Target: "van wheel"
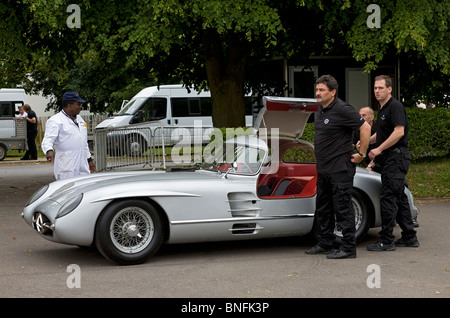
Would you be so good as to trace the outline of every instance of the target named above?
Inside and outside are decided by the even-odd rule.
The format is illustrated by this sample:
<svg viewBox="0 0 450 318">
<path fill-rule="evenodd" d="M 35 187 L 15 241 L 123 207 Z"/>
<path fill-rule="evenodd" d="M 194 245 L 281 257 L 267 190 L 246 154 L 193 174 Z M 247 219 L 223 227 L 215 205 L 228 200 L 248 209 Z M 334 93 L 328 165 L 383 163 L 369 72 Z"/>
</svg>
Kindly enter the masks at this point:
<svg viewBox="0 0 450 318">
<path fill-rule="evenodd" d="M 128 135 L 126 139 L 126 146 L 127 152 L 130 157 L 141 156 L 147 149 L 147 143 L 144 137 L 140 135 Z"/>
<path fill-rule="evenodd" d="M 7 147 L 5 145 L 1 144 L 0 145 L 0 161 L 4 160 L 7 154 Z"/>
</svg>

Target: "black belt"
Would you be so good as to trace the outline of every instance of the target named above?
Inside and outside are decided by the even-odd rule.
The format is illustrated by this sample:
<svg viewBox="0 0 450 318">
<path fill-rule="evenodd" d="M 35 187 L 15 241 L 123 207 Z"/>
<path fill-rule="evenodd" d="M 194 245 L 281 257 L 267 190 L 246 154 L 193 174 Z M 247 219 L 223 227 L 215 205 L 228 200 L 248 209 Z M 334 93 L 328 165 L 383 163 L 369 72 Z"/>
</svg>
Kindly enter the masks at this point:
<svg viewBox="0 0 450 318">
<path fill-rule="evenodd" d="M 388 149 L 389 152 L 394 153 L 399 153 L 397 154 L 403 153 L 403 152 L 405 148 L 403 147 L 396 147 L 398 148 Z"/>
</svg>

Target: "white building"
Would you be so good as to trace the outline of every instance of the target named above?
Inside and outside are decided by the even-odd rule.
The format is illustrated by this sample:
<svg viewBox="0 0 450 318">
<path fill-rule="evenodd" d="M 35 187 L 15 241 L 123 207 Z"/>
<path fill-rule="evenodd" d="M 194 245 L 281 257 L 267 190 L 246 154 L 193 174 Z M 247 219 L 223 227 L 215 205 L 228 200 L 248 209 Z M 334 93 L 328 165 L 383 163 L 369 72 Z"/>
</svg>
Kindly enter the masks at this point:
<svg viewBox="0 0 450 318">
<path fill-rule="evenodd" d="M 60 111 L 52 109 L 46 111 L 47 104 L 50 102 L 50 98 L 46 98 L 41 94 L 37 95 L 33 95 L 27 94 L 26 97 L 26 103 L 30 105 L 31 107 L 36 113 L 38 117 L 50 117 Z M 80 114 L 80 115 L 84 116 L 91 115 L 90 111 L 84 110 L 82 110 Z"/>
</svg>

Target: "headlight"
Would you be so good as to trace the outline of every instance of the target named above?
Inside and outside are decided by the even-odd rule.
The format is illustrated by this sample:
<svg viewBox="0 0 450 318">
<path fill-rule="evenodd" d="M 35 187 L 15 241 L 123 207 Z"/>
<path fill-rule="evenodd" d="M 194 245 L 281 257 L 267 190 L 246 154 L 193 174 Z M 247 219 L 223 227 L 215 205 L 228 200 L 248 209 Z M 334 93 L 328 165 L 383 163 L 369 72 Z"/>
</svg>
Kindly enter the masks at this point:
<svg viewBox="0 0 450 318">
<path fill-rule="evenodd" d="M 25 206 L 28 206 L 33 203 L 41 197 L 47 190 L 49 186 L 50 185 L 46 185 L 42 187 L 33 194 L 28 201 Z"/>
<path fill-rule="evenodd" d="M 82 192 L 81 194 L 65 203 L 61 208 L 58 213 L 57 212 L 56 218 L 59 218 L 64 216 L 68 214 L 74 210 L 81 202 L 83 197 L 83 196 Z"/>
</svg>

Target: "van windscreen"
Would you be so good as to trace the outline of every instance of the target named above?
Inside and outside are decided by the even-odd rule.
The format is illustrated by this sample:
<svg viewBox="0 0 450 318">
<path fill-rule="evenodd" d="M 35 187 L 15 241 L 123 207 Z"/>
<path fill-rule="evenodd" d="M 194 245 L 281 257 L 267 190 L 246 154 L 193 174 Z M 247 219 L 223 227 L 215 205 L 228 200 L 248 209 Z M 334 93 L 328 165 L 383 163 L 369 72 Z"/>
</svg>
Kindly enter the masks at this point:
<svg viewBox="0 0 450 318">
<path fill-rule="evenodd" d="M 143 121 L 147 121 L 158 120 L 162 119 L 166 117 L 167 109 L 167 98 L 151 97 L 149 98 L 145 97 L 141 97 L 132 100 L 126 104 L 118 114 L 119 115 L 134 115 L 137 111 L 141 110 L 143 114 Z"/>
<path fill-rule="evenodd" d="M 145 97 L 143 97 L 139 98 L 133 99 L 126 104 L 120 111 L 118 114 L 119 115 L 132 115 L 139 109 L 142 104 L 146 99 Z"/>
</svg>

